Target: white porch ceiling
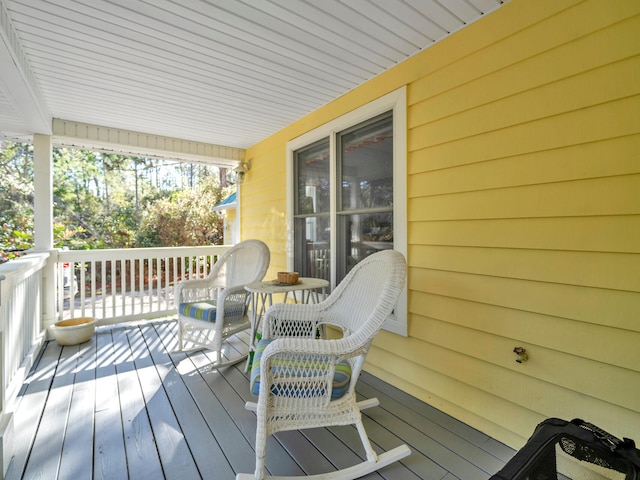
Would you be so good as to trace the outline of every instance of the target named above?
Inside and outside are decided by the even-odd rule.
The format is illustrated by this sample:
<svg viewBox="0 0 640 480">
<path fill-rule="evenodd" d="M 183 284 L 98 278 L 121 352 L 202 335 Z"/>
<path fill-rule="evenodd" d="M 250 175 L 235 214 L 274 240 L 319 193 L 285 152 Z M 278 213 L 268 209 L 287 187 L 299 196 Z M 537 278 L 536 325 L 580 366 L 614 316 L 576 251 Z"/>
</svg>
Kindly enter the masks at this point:
<svg viewBox="0 0 640 480">
<path fill-rule="evenodd" d="M 0 135 L 13 139 L 26 139 L 34 133 L 51 134 L 52 118 L 244 149 L 252 145 L 312 111 L 328 103 L 499 7 L 503 0 L 0 0 Z"/>
</svg>

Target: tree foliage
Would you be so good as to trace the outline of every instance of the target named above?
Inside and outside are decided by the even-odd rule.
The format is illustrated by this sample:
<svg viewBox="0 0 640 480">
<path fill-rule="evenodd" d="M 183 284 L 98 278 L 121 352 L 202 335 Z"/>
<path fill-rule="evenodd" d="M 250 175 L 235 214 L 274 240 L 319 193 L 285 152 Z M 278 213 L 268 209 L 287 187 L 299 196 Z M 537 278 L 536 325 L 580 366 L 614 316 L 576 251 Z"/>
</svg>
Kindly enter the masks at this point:
<svg viewBox="0 0 640 480">
<path fill-rule="evenodd" d="M 31 246 L 33 235 L 33 152 L 31 146 L 8 143 L 0 149 L 0 208 L 0 249 L 5 252 L 5 257 L 11 258 L 16 252 Z"/>
<path fill-rule="evenodd" d="M 157 200 L 152 207 L 147 209 L 143 217 L 138 239 L 141 246 L 152 246 L 156 245 L 171 246 L 221 244 L 223 240 L 223 222 L 219 214 L 212 209 L 221 200 L 222 194 L 218 179 L 214 177 L 208 177 L 199 188 L 182 190 L 174 192 L 170 198 Z"/>
<path fill-rule="evenodd" d="M 53 160 L 54 246 L 75 249 L 201 245 L 222 243 L 222 217 L 212 209 L 219 201 L 231 192 L 234 186 L 227 178 L 226 170 L 215 167 L 191 164 L 182 164 L 150 158 L 136 158 L 119 155 L 54 147 Z M 0 141 L 0 250 L 6 259 L 16 252 L 33 246 L 33 146 Z"/>
</svg>

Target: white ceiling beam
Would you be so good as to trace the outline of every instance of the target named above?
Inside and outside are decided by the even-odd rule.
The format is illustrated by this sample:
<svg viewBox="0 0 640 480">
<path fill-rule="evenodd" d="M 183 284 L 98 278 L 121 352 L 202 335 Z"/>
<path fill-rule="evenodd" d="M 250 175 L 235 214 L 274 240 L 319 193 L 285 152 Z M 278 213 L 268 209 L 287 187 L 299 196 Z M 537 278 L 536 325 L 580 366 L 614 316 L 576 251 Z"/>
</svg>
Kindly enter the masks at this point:
<svg viewBox="0 0 640 480">
<path fill-rule="evenodd" d="M 230 147 L 155 135 L 58 119 L 53 119 L 53 143 L 57 146 L 143 157 L 152 157 L 228 167 L 236 166 L 245 158 L 245 150 L 241 148 Z"/>
<path fill-rule="evenodd" d="M 27 58 L 22 49 L 16 32 L 8 15 L 7 9 L 2 0 L 0 0 L 0 66 L 0 92 L 22 120 L 22 124 L 1 125 L 0 130 L 18 135 L 37 133 L 47 135 L 51 134 L 51 115 L 46 106 L 28 62 Z"/>
</svg>

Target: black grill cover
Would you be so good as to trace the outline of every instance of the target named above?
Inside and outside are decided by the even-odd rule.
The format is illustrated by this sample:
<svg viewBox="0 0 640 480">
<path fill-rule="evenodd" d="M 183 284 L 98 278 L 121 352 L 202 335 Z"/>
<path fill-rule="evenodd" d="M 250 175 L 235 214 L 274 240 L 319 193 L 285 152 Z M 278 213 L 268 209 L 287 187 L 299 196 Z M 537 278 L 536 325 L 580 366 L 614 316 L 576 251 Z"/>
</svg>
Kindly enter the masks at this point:
<svg viewBox="0 0 640 480">
<path fill-rule="evenodd" d="M 621 440 L 593 425 L 578 419 L 567 421 L 551 417 L 539 424 L 528 441 L 505 466 L 500 472 L 492 476 L 490 480 L 562 480 L 566 479 L 579 480 L 640 480 L 640 451 L 636 449 L 633 440 L 626 438 Z"/>
</svg>

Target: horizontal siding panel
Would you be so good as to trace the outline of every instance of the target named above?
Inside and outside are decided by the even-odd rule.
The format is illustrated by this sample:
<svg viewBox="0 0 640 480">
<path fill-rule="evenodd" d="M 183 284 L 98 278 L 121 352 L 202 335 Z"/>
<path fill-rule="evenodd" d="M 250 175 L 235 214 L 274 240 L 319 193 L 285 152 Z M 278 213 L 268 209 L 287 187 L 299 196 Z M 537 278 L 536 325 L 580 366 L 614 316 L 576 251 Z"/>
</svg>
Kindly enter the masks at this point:
<svg viewBox="0 0 640 480">
<path fill-rule="evenodd" d="M 251 164 L 249 170 L 246 174 L 241 185 L 242 197 L 242 215 L 249 214 L 259 217 L 269 211 L 285 212 L 286 190 L 283 182 L 285 175 L 285 165 L 282 161 L 282 152 L 278 155 L 274 151 L 273 154 L 263 157 L 258 160 L 248 159 Z M 268 203 L 264 199 L 269 199 Z"/>
<path fill-rule="evenodd" d="M 564 217 L 608 215 L 633 215 L 640 214 L 640 175 L 629 175 L 625 176 L 612 177 L 521 187 L 516 187 L 429 197 L 409 198 L 408 205 L 408 222 L 426 221 L 545 217 Z"/>
<path fill-rule="evenodd" d="M 408 177 L 408 189 L 414 197 L 463 192 L 497 188 L 586 179 L 607 176 L 626 175 L 640 172 L 640 163 L 636 156 L 640 149 L 640 134 L 636 134 L 592 143 L 568 146 L 568 147 L 485 161 L 435 170 L 425 170 L 428 160 L 424 156 L 424 151 L 413 152 L 409 157 L 409 168 L 415 167 L 416 172 Z M 618 152 L 615 156 L 611 156 L 612 151 Z"/>
<path fill-rule="evenodd" d="M 452 297 L 480 303 L 580 321 L 599 325 L 603 325 L 640 332 L 640 323 L 637 316 L 640 311 L 640 294 L 630 292 L 521 280 L 416 268 L 411 265 L 409 272 L 409 283 L 411 291 L 431 293 L 437 295 Z"/>
<path fill-rule="evenodd" d="M 284 185 L 282 181 L 285 175 L 284 170 L 271 168 L 267 166 L 262 165 L 254 167 L 254 163 L 252 161 L 250 170 L 245 175 L 241 188 L 243 191 L 243 201 L 246 195 L 246 202 L 252 202 L 258 204 L 264 203 L 264 198 L 272 199 L 272 194 L 277 199 L 284 199 L 286 195 Z M 253 179 L 258 178 L 262 179 L 263 175 L 268 179 L 267 182 L 253 182 Z M 273 188 L 277 185 L 280 185 L 280 188 Z"/>
<path fill-rule="evenodd" d="M 541 249 L 605 252 L 640 253 L 640 215 L 624 215 L 616 216 L 566 217 L 483 220 L 437 221 L 429 222 L 413 222 L 409 231 L 408 244 L 413 245 L 439 245 Z"/>
<path fill-rule="evenodd" d="M 517 449 L 524 445 L 533 428 L 545 418 L 533 412 L 527 412 L 525 425 L 530 425 L 524 429 L 525 435 L 519 435 L 511 430 L 507 430 L 504 425 L 491 422 L 484 416 L 479 415 L 463 408 L 457 403 L 453 403 L 446 398 L 437 396 L 432 392 L 427 390 L 428 385 L 424 384 L 416 385 L 394 375 L 379 365 L 366 363 L 366 371 L 374 375 L 378 378 L 392 385 L 396 385 L 403 391 L 417 398 L 442 411 L 456 419 L 464 419 L 465 423 L 482 432 L 497 432 L 494 437 L 503 439 L 501 444 L 510 445 Z M 506 455 L 505 460 L 511 457 Z"/>
<path fill-rule="evenodd" d="M 429 125 L 412 129 L 408 133 L 408 150 L 413 151 L 421 149 L 425 150 L 423 157 L 430 169 L 444 168 L 458 165 L 463 158 L 463 163 L 470 163 L 557 148 L 639 133 L 638 114 L 640 110 L 640 95 L 629 98 L 525 123 L 478 135 L 473 135 L 457 141 L 436 145 L 430 137 Z M 409 172 L 415 172 L 416 164 Z"/>
<path fill-rule="evenodd" d="M 403 357 L 406 361 L 396 374 L 405 380 L 420 379 L 424 388 L 448 399 L 458 399 L 468 409 L 475 413 L 484 415 L 490 420 L 508 427 L 520 425 L 517 417 L 531 411 L 545 417 L 557 416 L 561 418 L 585 418 L 597 425 L 607 425 L 607 430 L 632 438 L 640 431 L 640 418 L 636 411 L 612 405 L 595 398 L 501 367 L 431 344 L 413 339 L 407 343 L 392 338 L 385 341 L 385 352 L 378 349 L 368 355 L 374 357 L 373 364 L 383 366 L 395 356 Z M 528 431 L 523 427 L 520 431 Z"/>
<path fill-rule="evenodd" d="M 284 183 L 286 165 L 283 161 L 284 155 L 284 145 L 280 145 L 274 148 L 262 148 L 259 152 L 255 151 L 246 159 L 251 162 L 250 169 L 241 185 L 241 230 L 243 239 L 250 238 L 260 239 L 268 244 L 271 254 L 270 269 L 265 277 L 266 281 L 275 277 L 277 272 L 287 270 L 287 258 L 286 237 L 283 233 L 285 224 L 286 190 Z"/>
<path fill-rule="evenodd" d="M 420 268 L 450 271 L 536 281 L 640 292 L 640 255 L 629 254 L 538 250 L 441 246 L 424 246 L 414 245 L 409 248 L 409 254 L 414 260 L 413 265 Z"/>
<path fill-rule="evenodd" d="M 501 40 L 490 42 L 478 42 L 482 48 L 470 55 L 466 52 L 458 57 L 455 53 L 447 57 L 444 51 L 445 61 L 435 62 L 434 72 L 413 83 L 409 93 L 409 104 L 413 105 L 435 94 L 448 93 L 458 86 L 466 84 L 472 76 L 477 78 L 525 62 L 530 59 L 549 55 L 552 59 L 556 49 L 563 53 L 563 48 L 569 48 L 575 43 L 579 48 L 577 58 L 569 62 L 582 61 L 586 64 L 600 58 L 600 64 L 607 63 L 618 54 L 618 39 L 611 35 L 598 38 L 599 33 L 613 23 L 623 33 L 626 25 L 619 21 L 640 12 L 637 4 L 632 1 L 621 1 L 613 8 L 603 8 L 603 4 L 597 0 L 578 2 L 572 7 L 569 2 L 539 2 L 517 7 L 524 11 L 508 25 L 490 25 L 492 20 L 498 21 L 497 17 L 488 17 L 483 26 L 488 29 L 503 30 L 503 36 L 493 36 Z M 542 62 L 538 73 L 531 69 L 532 79 L 559 78 L 549 76 L 546 65 Z M 514 79 L 512 88 L 518 88 L 517 84 L 523 80 L 525 88 L 529 79 Z M 584 58 L 583 51 L 593 51 L 592 59 Z M 557 73 L 566 72 L 567 76 L 572 72 L 563 68 Z M 448 39 L 448 43 L 455 43 L 455 36 Z M 591 37 L 596 37 L 594 43 L 590 42 Z M 638 48 L 626 45 L 621 48 Z"/>
<path fill-rule="evenodd" d="M 367 371 L 394 384 L 400 384 L 408 391 L 414 390 L 409 386 L 414 386 L 421 390 L 414 393 L 429 404 L 449 412 L 458 411 L 457 418 L 466 418 L 470 416 L 482 417 L 488 423 L 498 425 L 511 432 L 531 432 L 533 427 L 545 417 L 535 409 L 528 410 L 506 399 L 498 397 L 484 390 L 458 380 L 429 367 L 438 365 L 439 360 L 433 356 L 421 355 L 408 360 L 395 352 L 373 347 L 367 357 Z M 424 342 L 420 342 L 425 349 Z M 472 402 L 466 401 L 473 398 Z"/>
<path fill-rule="evenodd" d="M 243 238 L 256 238 L 264 241 L 271 247 L 271 243 L 266 240 L 271 238 L 284 241 L 282 232 L 281 219 L 279 219 L 277 215 L 264 215 L 262 216 L 249 216 L 243 220 L 252 222 L 242 229 Z"/>
<path fill-rule="evenodd" d="M 241 202 L 241 207 L 244 211 L 242 212 L 253 213 L 253 208 L 265 207 L 265 203 L 280 211 L 284 209 L 286 200 L 286 192 L 283 185 L 277 191 L 272 188 L 273 183 L 267 188 L 263 185 L 259 185 L 259 187 L 255 189 L 245 180 L 240 187 L 243 191 Z M 267 202 L 265 202 L 265 198 L 269 198 Z"/>
<path fill-rule="evenodd" d="M 259 177 L 261 181 L 263 178 L 268 179 L 272 176 L 284 175 L 286 169 L 286 165 L 283 161 L 283 157 L 285 153 L 284 149 L 271 149 L 265 156 L 261 156 L 257 162 L 250 158 L 248 159 L 251 163 L 251 169 L 250 173 L 256 173 L 256 177 Z"/>
<path fill-rule="evenodd" d="M 522 344 L 513 339 L 425 317 L 415 316 L 412 323 L 412 331 L 415 337 L 455 352 L 528 376 L 626 408 L 640 412 L 640 370 L 634 370 L 618 367 L 548 348 L 544 345 Z M 513 349 L 520 346 L 526 347 L 529 359 L 526 363 L 518 364 Z M 613 332 L 609 328 L 611 340 L 619 339 L 624 335 L 624 331 Z M 615 347 L 615 342 L 607 342 L 607 336 L 603 336 L 601 348 L 609 346 Z M 640 366 L 640 351 L 636 348 L 634 361 L 633 365 Z M 594 382 L 591 375 L 585 375 L 585 372 L 597 373 L 598 381 Z M 557 332 L 553 329 L 547 331 L 547 336 L 555 336 Z M 621 342 L 619 347 L 628 346 L 632 347 L 631 342 Z M 635 346 L 640 338 L 640 334 L 635 334 Z M 565 341 L 573 336 L 565 336 Z M 468 382 L 474 382 L 471 377 Z"/>
<path fill-rule="evenodd" d="M 281 227 L 278 225 L 260 225 L 255 223 L 250 227 L 246 227 L 243 232 L 246 238 L 253 238 L 262 240 L 269 245 L 271 256 L 271 266 L 274 262 L 274 255 L 279 254 L 283 254 L 286 250 L 286 240 L 283 236 Z"/>
<path fill-rule="evenodd" d="M 511 63 L 506 60 L 492 72 L 486 74 L 486 62 L 482 53 L 472 60 L 463 60 L 424 77 L 412 84 L 409 90 L 408 124 L 410 128 L 494 102 L 565 79 L 569 81 L 581 81 L 575 76 L 587 71 L 587 76 L 594 74 L 590 70 L 617 68 L 614 64 L 640 54 L 640 45 L 637 41 L 637 32 L 640 27 L 640 17 L 636 17 L 577 39 L 565 26 L 551 33 L 551 37 L 558 36 L 560 41 L 550 50 L 544 50 L 540 42 L 534 44 L 539 50 L 527 53 L 527 59 L 516 49 L 504 49 L 502 56 L 519 55 L 520 61 Z M 616 88 L 621 86 L 621 82 L 609 82 L 605 80 L 605 86 Z M 553 107 L 549 102 L 534 102 L 533 107 L 542 106 Z M 581 54 L 585 51 L 593 52 L 588 57 Z M 516 38 L 509 38 L 506 42 L 516 42 Z M 485 118 L 487 122 L 493 119 Z M 586 88 L 587 93 L 592 89 Z"/>
<path fill-rule="evenodd" d="M 521 32 L 526 32 L 532 26 L 555 17 L 557 13 L 569 9 L 574 4 L 579 4 L 581 0 L 569 0 L 562 2 L 551 0 L 539 0 L 534 3 L 521 2 L 518 6 L 506 4 L 500 9 L 502 14 L 507 15 L 510 20 L 506 21 L 499 15 L 489 15 L 484 17 L 481 22 L 476 22 L 464 28 L 465 35 L 454 35 L 447 37 L 446 41 L 438 43 L 429 48 L 428 61 L 400 64 L 400 70 L 405 66 L 410 67 L 408 74 L 418 82 L 420 78 L 445 69 L 449 66 L 482 54 L 494 45 L 499 44 L 495 39 L 513 38 Z M 506 59 L 506 63 L 517 63 L 528 56 L 552 47 L 546 43 L 546 48 L 539 45 L 541 39 L 529 44 L 522 43 L 518 49 L 507 48 L 515 55 Z M 505 60 L 494 63 L 493 58 L 484 59 L 488 73 L 504 66 Z M 410 104 L 415 103 L 414 94 L 419 102 L 425 95 L 417 88 L 408 100 Z M 442 83 L 442 92 L 455 85 L 456 78 L 450 78 L 448 83 Z M 510 14 L 510 9 L 517 9 L 517 14 Z M 497 55 L 501 54 L 501 49 L 494 50 Z M 462 76 L 462 82 L 467 81 L 466 76 Z"/>
<path fill-rule="evenodd" d="M 421 126 L 416 130 L 427 142 L 422 147 L 441 144 L 507 127 L 566 113 L 636 95 L 640 92 L 640 82 L 612 82 L 610 78 L 640 78 L 640 57 L 635 57 L 620 62 L 532 89 L 485 105 L 461 112 Z M 546 99 L 541 103 L 540 98 Z"/>
<path fill-rule="evenodd" d="M 411 324 L 410 335 L 437 343 L 443 340 L 427 327 L 428 323 L 422 320 L 426 317 L 504 338 L 514 342 L 524 342 L 527 347 L 534 345 L 603 363 L 640 372 L 640 329 L 633 331 L 603 325 L 599 325 L 520 310 L 420 292 L 413 292 L 409 309 L 415 316 Z M 515 359 L 512 348 L 519 345 L 514 344 L 505 351 L 490 352 L 503 360 L 493 362 L 501 365 L 505 359 L 509 363 Z M 458 337 L 454 336 L 452 342 Z"/>
<path fill-rule="evenodd" d="M 284 202 L 270 201 L 269 202 L 257 203 L 251 205 L 251 214 L 245 217 L 243 216 L 243 220 L 257 219 L 263 219 L 258 221 L 263 225 L 267 222 L 275 220 L 282 223 L 282 213 L 284 210 Z M 244 204 L 241 208 L 248 205 Z"/>
</svg>

